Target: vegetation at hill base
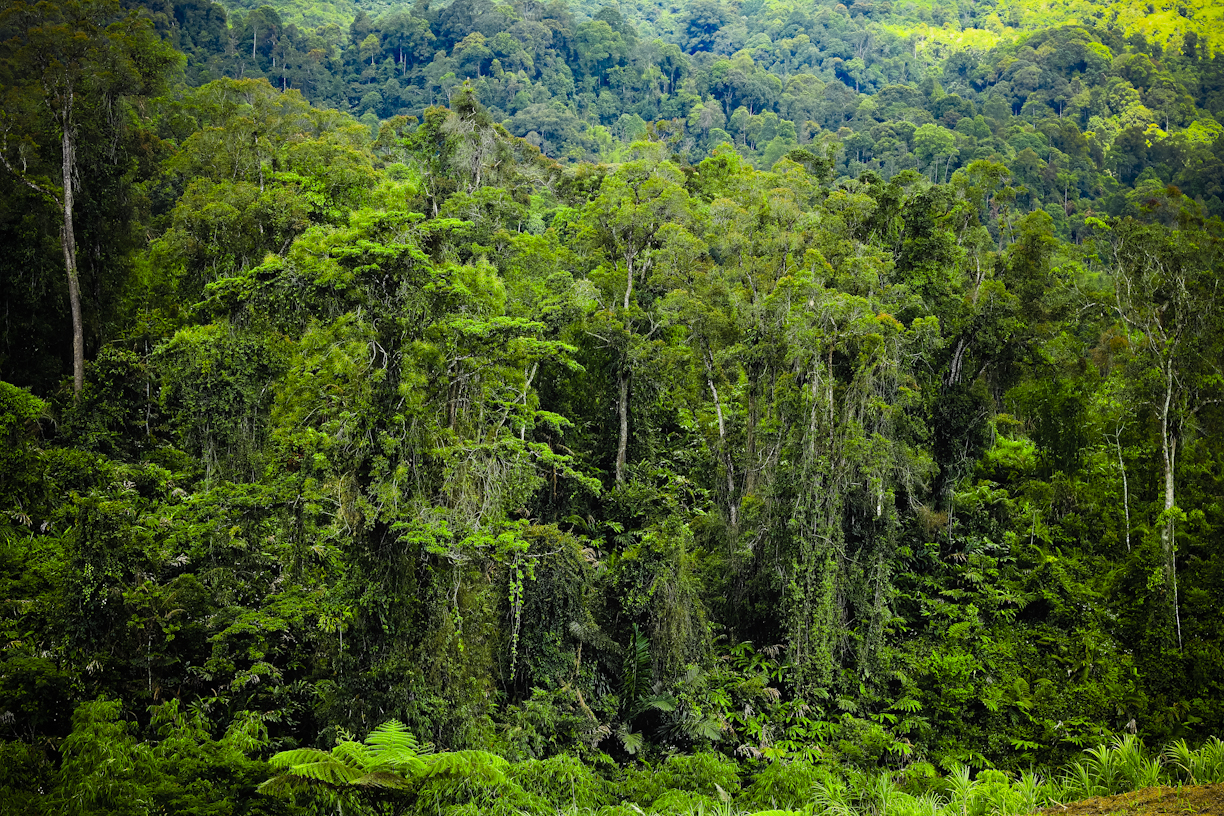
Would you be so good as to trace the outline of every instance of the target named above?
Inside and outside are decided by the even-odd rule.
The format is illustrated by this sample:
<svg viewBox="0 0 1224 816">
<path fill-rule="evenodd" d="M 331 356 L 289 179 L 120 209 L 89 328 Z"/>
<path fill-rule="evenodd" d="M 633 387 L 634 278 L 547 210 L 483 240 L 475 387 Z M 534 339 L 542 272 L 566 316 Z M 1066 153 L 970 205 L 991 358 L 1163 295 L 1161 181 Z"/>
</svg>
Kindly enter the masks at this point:
<svg viewBox="0 0 1224 816">
<path fill-rule="evenodd" d="M 1220 812 L 1224 805 L 1218 785 L 1171 788 L 1158 787 L 1112 797 L 1095 797 L 1065 808 L 1059 806 L 1056 811 L 1072 816 L 1086 816 L 1090 814 L 1133 814 L 1137 816 L 1162 816 L 1166 814 L 1208 814 Z"/>
<path fill-rule="evenodd" d="M 1164 785 L 1152 802 L 1210 802 L 1224 777 L 1224 250 L 1224 73 L 1218 4 L 1107 4 L 725 3 L 328 3 L 226 8 L 206 1 L 13 0 L 0 18 L 0 814 L 603 813 L 1009 814 Z"/>
</svg>

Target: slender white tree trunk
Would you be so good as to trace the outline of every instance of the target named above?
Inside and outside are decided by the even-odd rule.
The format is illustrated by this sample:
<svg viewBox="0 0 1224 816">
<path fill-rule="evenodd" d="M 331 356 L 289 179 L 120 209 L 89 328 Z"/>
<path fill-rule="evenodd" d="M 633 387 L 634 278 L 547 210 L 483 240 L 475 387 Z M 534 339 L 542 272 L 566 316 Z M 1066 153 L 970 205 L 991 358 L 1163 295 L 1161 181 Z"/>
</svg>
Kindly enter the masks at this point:
<svg viewBox="0 0 1224 816">
<path fill-rule="evenodd" d="M 1121 445 L 1120 440 L 1121 428 L 1119 428 L 1115 437 L 1115 442 L 1116 448 L 1122 480 L 1122 493 L 1124 513 L 1125 529 L 1125 540 L 1127 551 L 1131 552 L 1130 533 L 1129 500 L 1128 478 Z"/>
<path fill-rule="evenodd" d="M 1171 431 L 1169 421 L 1174 385 L 1172 365 L 1171 361 L 1165 364 L 1165 395 L 1160 413 L 1161 434 L 1162 473 L 1164 480 L 1164 505 L 1165 517 L 1161 532 L 1161 538 L 1166 588 L 1172 600 L 1174 620 L 1179 650 L 1182 644 L 1176 573 L 1174 519 L 1171 511 L 1176 507 L 1175 494 L 1175 465 L 1177 442 Z"/>
<path fill-rule="evenodd" d="M 63 218 L 61 240 L 68 282 L 69 299 L 73 331 L 73 355 L 74 391 L 77 395 L 82 391 L 84 378 L 84 336 L 73 215 L 74 204 L 73 191 L 73 177 L 75 173 L 75 148 L 73 120 L 73 93 L 70 87 L 61 106 L 62 128 L 62 158 L 63 192 L 60 200 Z"/>
<path fill-rule="evenodd" d="M 630 306 L 632 295 L 634 279 L 634 272 L 632 255 L 629 255 L 626 259 L 627 274 L 626 287 L 623 303 L 624 310 L 628 313 Z"/>
<path fill-rule="evenodd" d="M 618 399 L 619 431 L 615 473 L 616 484 L 623 484 L 626 461 L 628 430 L 628 416 L 629 374 L 628 370 L 622 370 L 618 376 Z"/>
<path fill-rule="evenodd" d="M 719 433 L 720 452 L 724 461 L 728 491 L 727 498 L 729 521 L 733 538 L 738 530 L 738 508 L 735 493 L 735 482 L 733 462 L 730 453 L 726 435 L 724 415 L 719 394 L 714 379 L 714 372 L 712 362 L 708 351 L 703 350 L 703 361 L 705 365 L 707 376 L 707 384 L 711 392 L 716 410 Z"/>
</svg>

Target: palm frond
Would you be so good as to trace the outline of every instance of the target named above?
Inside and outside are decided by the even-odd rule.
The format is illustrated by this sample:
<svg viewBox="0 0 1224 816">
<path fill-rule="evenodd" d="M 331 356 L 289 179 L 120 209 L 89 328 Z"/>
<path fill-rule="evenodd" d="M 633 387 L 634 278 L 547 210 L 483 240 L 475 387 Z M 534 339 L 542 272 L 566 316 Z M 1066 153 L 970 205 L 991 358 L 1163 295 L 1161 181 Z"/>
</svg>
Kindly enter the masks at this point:
<svg viewBox="0 0 1224 816">
<path fill-rule="evenodd" d="M 622 746 L 628 754 L 635 755 L 642 747 L 644 743 L 644 739 L 641 734 L 632 732 L 627 724 L 621 724 L 615 733 Z"/>
<path fill-rule="evenodd" d="M 649 639 L 641 633 L 635 623 L 633 627 L 631 640 L 625 654 L 621 680 L 621 704 L 625 715 L 631 719 L 642 711 L 650 691 L 652 670 Z"/>
</svg>

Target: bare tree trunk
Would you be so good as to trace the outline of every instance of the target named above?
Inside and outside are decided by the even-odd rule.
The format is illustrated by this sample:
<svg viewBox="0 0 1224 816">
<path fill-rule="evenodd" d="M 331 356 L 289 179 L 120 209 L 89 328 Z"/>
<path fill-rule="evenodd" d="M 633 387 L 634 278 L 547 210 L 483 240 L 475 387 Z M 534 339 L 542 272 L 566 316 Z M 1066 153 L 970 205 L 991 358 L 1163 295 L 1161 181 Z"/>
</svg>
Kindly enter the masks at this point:
<svg viewBox="0 0 1224 816">
<path fill-rule="evenodd" d="M 1177 441 L 1170 431 L 1169 418 L 1174 387 L 1172 365 L 1171 360 L 1165 364 L 1165 393 L 1163 405 L 1160 412 L 1161 435 L 1162 472 L 1164 480 L 1164 505 L 1165 517 L 1161 532 L 1162 556 L 1163 554 L 1166 591 L 1172 599 L 1174 620 L 1179 650 L 1182 644 L 1176 574 L 1174 523 L 1172 511 L 1175 506 L 1175 481 L 1174 477 Z"/>
<path fill-rule="evenodd" d="M 725 421 L 720 398 L 714 379 L 714 372 L 711 358 L 708 350 L 703 349 L 703 361 L 705 365 L 707 376 L 707 384 L 712 394 L 717 416 L 719 435 L 720 451 L 726 473 L 727 487 L 728 492 L 727 497 L 728 515 L 733 540 L 738 532 L 738 505 L 735 493 L 735 481 L 733 463 L 730 453 L 726 435 Z"/>
<path fill-rule="evenodd" d="M 74 393 L 79 395 L 83 388 L 84 374 L 84 337 L 76 247 L 73 222 L 73 178 L 75 174 L 75 146 L 72 117 L 73 111 L 73 94 L 70 86 L 58 112 L 62 119 L 62 177 L 64 188 L 61 195 L 29 179 L 24 172 L 13 167 L 6 155 L 7 140 L 0 142 L 0 163 L 27 186 L 56 203 L 62 213 L 61 242 L 68 281 L 70 307 L 73 329 L 73 353 Z"/>
<path fill-rule="evenodd" d="M 539 362 L 533 363 L 530 369 L 525 372 L 524 384 L 522 392 L 522 403 L 526 409 L 532 383 L 539 369 Z M 520 441 L 525 441 L 525 434 L 526 424 L 524 423 L 520 428 Z"/>
<path fill-rule="evenodd" d="M 84 338 L 73 214 L 74 203 L 73 194 L 73 177 L 75 173 L 75 147 L 72 116 L 73 94 L 70 89 L 65 95 L 62 107 L 62 158 L 63 192 L 60 202 L 63 216 L 61 239 L 68 282 L 69 297 L 73 331 L 73 353 L 74 393 L 79 394 L 83 390 L 84 372 Z"/>
<path fill-rule="evenodd" d="M 950 366 L 948 377 L 948 385 L 952 386 L 958 384 L 961 378 L 964 357 L 969 345 L 965 338 L 962 337 L 958 339 Z"/>
<path fill-rule="evenodd" d="M 632 256 L 626 257 L 627 275 L 627 282 L 623 305 L 624 310 L 628 313 L 630 306 L 633 288 L 634 278 L 634 273 Z M 629 318 L 626 314 L 626 320 Z"/>
<path fill-rule="evenodd" d="M 748 397 L 748 412 L 746 430 L 746 464 L 744 494 L 751 495 L 755 488 L 755 479 L 757 467 L 756 438 L 756 430 L 758 418 L 758 412 L 756 395 L 757 379 L 754 372 L 749 372 Z"/>
<path fill-rule="evenodd" d="M 623 367 L 618 374 L 618 396 L 619 433 L 615 471 L 615 480 L 618 485 L 624 483 L 624 473 L 626 461 L 628 430 L 628 402 L 630 373 Z"/>
<path fill-rule="evenodd" d="M 1115 436 L 1115 442 L 1122 479 L 1122 486 L 1125 527 L 1125 540 L 1127 551 L 1131 551 L 1130 533 L 1129 500 L 1129 494 L 1127 473 L 1120 441 L 1121 428 L 1119 428 Z"/>
<path fill-rule="evenodd" d="M 627 452 L 628 428 L 628 401 L 631 372 L 629 366 L 628 354 L 626 349 L 626 356 L 618 373 L 618 411 L 619 429 L 615 476 L 615 480 L 618 485 L 623 483 Z M 623 301 L 624 317 L 626 328 L 630 327 L 630 317 L 629 312 L 632 296 L 634 277 L 633 254 L 627 250 L 625 259 L 627 272 L 626 279 L 626 289 Z"/>
</svg>

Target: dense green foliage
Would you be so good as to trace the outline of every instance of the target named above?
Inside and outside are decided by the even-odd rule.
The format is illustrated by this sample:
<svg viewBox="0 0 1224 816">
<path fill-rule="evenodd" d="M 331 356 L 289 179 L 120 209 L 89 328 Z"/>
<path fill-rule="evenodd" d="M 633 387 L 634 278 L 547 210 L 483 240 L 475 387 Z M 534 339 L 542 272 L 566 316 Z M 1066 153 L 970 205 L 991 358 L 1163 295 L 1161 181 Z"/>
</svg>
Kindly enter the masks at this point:
<svg viewBox="0 0 1224 816">
<path fill-rule="evenodd" d="M 1217 115 L 1224 111 L 1224 56 L 1216 52 L 1224 25 L 1219 4 L 1180 3 L 1163 8 L 1136 3 L 961 3 L 959 7 L 915 2 L 751 2 L 738 5 L 706 0 L 685 5 L 456 1 L 443 6 L 369 3 L 357 8 L 283 2 L 226 12 L 200 0 L 148 4 L 162 29 L 188 54 L 187 76 L 195 85 L 218 77 L 266 77 L 275 87 L 299 89 L 313 103 L 351 112 L 370 125 L 397 115 L 421 117 L 428 106 L 446 102 L 467 82 L 494 119 L 556 159 L 621 161 L 627 144 L 652 128 L 671 141 L 678 155 L 695 164 L 726 142 L 762 170 L 770 167 L 790 149 L 811 143 L 831 152 L 839 171 L 854 176 L 869 168 L 890 177 L 908 167 L 942 182 L 979 159 L 1008 167 L 1002 209 L 1045 209 L 1063 239 L 1080 239 L 1087 216 L 1135 214 L 1172 183 L 1218 215 L 1224 214 L 1224 149 Z"/>
<path fill-rule="evenodd" d="M 1224 370 L 1224 233 L 1220 198 L 1224 61 L 1189 33 L 1158 46 L 1106 22 L 1018 32 L 999 26 L 987 48 L 921 50 L 897 27 L 922 8 L 726 8 L 702 1 L 652 25 L 607 7 L 586 20 L 562 6 L 395 8 L 308 36 L 265 8 L 229 17 L 205 2 L 125 15 L 98 0 L 16 7 L 0 19 L 4 170 L 0 175 L 0 279 L 6 291 L 0 377 L 0 813 L 291 813 L 326 807 L 399 813 L 751 811 L 819 805 L 840 812 L 1022 812 L 1040 803 L 1161 781 L 1220 782 L 1224 720 Z M 111 14 L 114 43 L 90 55 L 99 76 L 73 87 L 88 120 L 47 119 L 29 70 L 47 54 L 25 46 L 43 13 L 46 43 Z M 67 127 L 75 150 L 76 229 L 88 364 L 74 394 L 58 200 L 39 193 L 66 164 Z M 146 36 L 155 23 L 187 54 L 184 80 L 158 93 L 175 60 Z M 833 57 L 833 33 L 870 49 Z"/>
</svg>

